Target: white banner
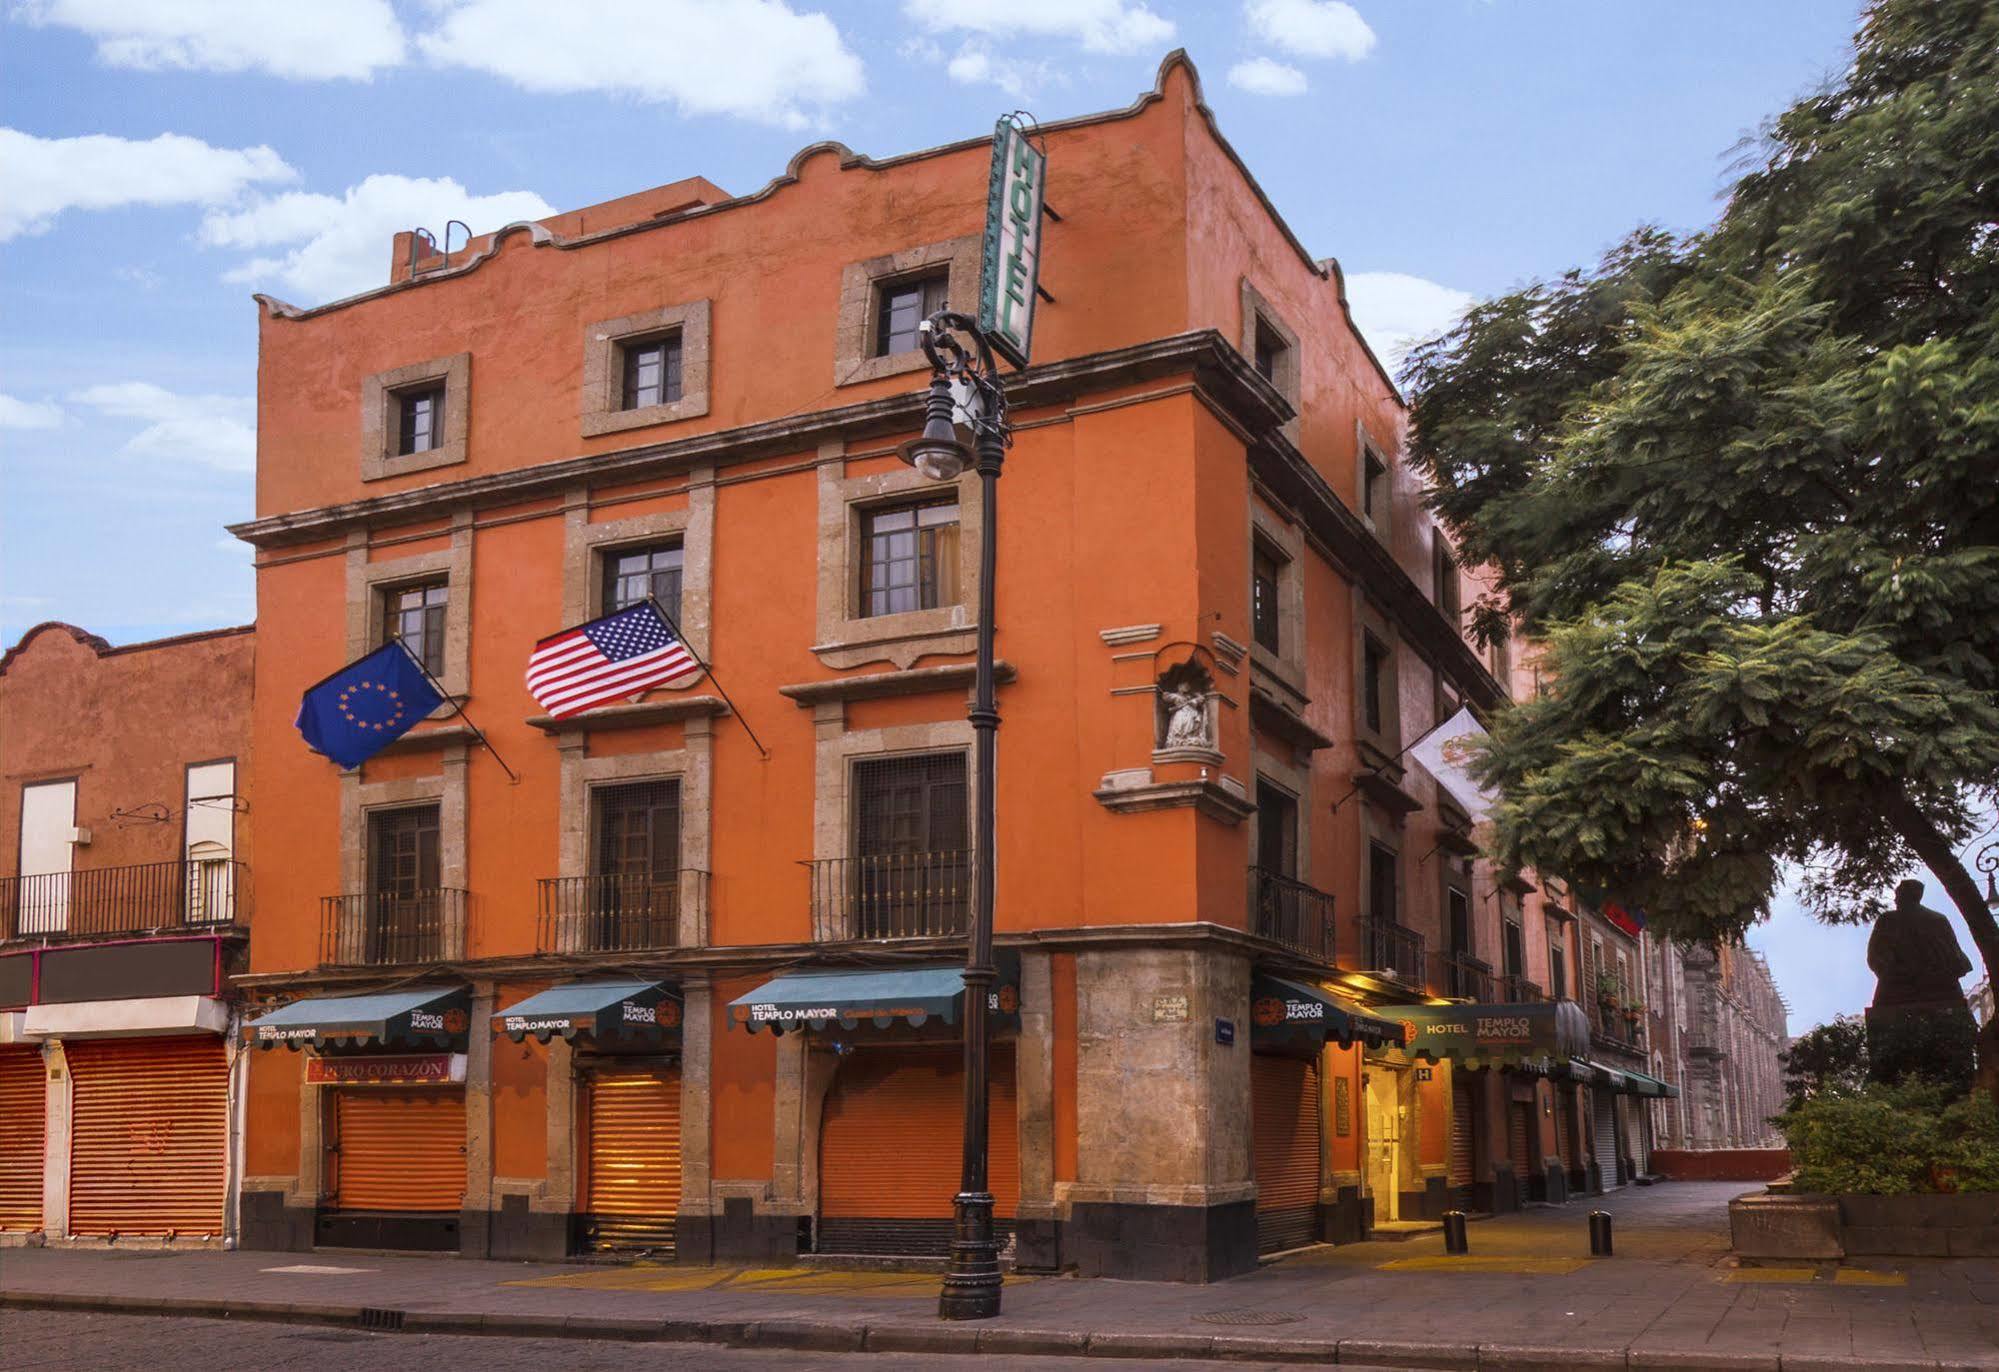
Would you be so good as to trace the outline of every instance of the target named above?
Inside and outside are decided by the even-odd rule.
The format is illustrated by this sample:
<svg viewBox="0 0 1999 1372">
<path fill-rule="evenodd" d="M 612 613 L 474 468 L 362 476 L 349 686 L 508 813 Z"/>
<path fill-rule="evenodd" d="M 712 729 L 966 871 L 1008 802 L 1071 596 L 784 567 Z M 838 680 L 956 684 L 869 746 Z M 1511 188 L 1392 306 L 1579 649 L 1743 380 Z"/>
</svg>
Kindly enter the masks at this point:
<svg viewBox="0 0 1999 1372">
<path fill-rule="evenodd" d="M 1488 735 L 1468 708 L 1461 708 L 1459 712 L 1424 736 L 1410 750 L 1413 755 L 1475 822 L 1486 822 L 1496 799 L 1472 777 L 1468 767 L 1479 745 Z"/>
</svg>

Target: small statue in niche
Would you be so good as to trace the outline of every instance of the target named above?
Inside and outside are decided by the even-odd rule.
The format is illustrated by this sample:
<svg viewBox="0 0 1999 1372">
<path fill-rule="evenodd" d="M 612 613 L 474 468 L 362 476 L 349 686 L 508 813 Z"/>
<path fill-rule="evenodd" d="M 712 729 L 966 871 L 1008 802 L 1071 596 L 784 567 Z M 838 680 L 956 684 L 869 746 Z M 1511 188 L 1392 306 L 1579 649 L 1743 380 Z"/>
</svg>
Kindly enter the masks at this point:
<svg viewBox="0 0 1999 1372">
<path fill-rule="evenodd" d="M 1197 663 L 1187 662 L 1171 668 L 1161 675 L 1157 683 L 1160 749 L 1209 748 L 1213 746 L 1209 701 L 1212 694 L 1212 679 Z"/>
</svg>

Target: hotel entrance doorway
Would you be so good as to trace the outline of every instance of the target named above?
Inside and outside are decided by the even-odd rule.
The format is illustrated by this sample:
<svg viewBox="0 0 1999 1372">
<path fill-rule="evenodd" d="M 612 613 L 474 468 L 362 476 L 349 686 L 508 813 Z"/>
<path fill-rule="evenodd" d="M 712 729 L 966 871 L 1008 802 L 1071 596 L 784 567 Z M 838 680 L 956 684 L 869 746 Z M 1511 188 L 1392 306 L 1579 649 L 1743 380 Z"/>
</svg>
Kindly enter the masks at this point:
<svg viewBox="0 0 1999 1372">
<path fill-rule="evenodd" d="M 1366 1182 L 1373 1201 L 1373 1220 L 1377 1226 L 1402 1221 L 1402 1197 L 1405 1190 L 1419 1189 L 1413 1146 L 1418 1136 L 1415 1087 L 1410 1066 L 1369 1059 L 1365 1063 L 1363 1078 L 1366 1130 Z"/>
</svg>

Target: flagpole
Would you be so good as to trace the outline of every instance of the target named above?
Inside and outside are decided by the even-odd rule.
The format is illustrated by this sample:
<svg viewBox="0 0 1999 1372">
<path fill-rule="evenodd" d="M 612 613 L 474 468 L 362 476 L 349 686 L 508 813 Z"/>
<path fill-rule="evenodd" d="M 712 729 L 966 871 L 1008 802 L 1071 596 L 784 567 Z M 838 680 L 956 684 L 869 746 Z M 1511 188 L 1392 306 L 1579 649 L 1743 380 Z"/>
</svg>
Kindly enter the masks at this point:
<svg viewBox="0 0 1999 1372">
<path fill-rule="evenodd" d="M 696 652 L 676 622 L 655 595 L 647 595 L 647 599 L 688 654 L 708 679 L 739 722 L 765 761 L 771 756 L 710 667 Z"/>
<path fill-rule="evenodd" d="M 521 779 L 497 751 L 483 732 L 464 712 L 460 700 L 449 691 L 445 687 L 414 654 L 401 639 L 391 639 L 402 649 L 405 655 L 444 700 L 452 704 L 454 715 L 471 729 L 477 740 L 493 757 L 506 773 L 513 784 L 519 784 Z"/>
</svg>

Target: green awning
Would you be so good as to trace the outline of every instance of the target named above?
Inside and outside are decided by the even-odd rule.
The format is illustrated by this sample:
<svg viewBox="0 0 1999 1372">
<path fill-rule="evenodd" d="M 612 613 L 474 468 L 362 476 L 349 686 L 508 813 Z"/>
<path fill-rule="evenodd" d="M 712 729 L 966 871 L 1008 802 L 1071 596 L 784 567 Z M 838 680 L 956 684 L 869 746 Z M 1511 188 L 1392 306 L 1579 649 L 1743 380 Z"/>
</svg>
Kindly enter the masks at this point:
<svg viewBox="0 0 1999 1372">
<path fill-rule="evenodd" d="M 278 1045 L 357 1046 L 365 1043 L 394 1042 L 447 1046 L 461 1043 L 469 1024 L 470 988 L 433 986 L 357 996 L 304 998 L 247 1023 L 243 1029 L 244 1042 L 269 1049 Z"/>
<path fill-rule="evenodd" d="M 556 1035 L 572 1040 L 580 1034 L 600 1039 L 658 1037 L 670 1031 L 677 1032 L 682 1021 L 682 1001 L 674 989 L 655 981 L 620 980 L 570 983 L 540 992 L 492 1016 L 492 1028 L 519 1043 L 531 1034 L 544 1043 Z"/>
<path fill-rule="evenodd" d="M 1404 1032 L 1399 1024 L 1368 1014 L 1344 1002 L 1319 986 L 1260 973 L 1253 977 L 1251 988 L 1251 1021 L 1253 1046 L 1300 1046 L 1315 1050 L 1329 1039 L 1349 1048 L 1357 1040 L 1373 1046 L 1400 1043 Z"/>
<path fill-rule="evenodd" d="M 1622 1074 L 1626 1080 L 1626 1090 L 1632 1094 L 1648 1097 L 1677 1097 L 1679 1093 L 1677 1088 L 1646 1073 L 1622 1068 Z"/>
<path fill-rule="evenodd" d="M 1552 1002 L 1383 1006 L 1375 1011 L 1381 1017 L 1402 1023 L 1405 1050 L 1412 1056 L 1435 1061 L 1445 1058 L 1466 1069 L 1517 1068 L 1547 1072 L 1559 1064 L 1586 1057 L 1590 1039 L 1588 1021 L 1580 1007 L 1570 1001 Z"/>
<path fill-rule="evenodd" d="M 947 1025 L 959 1022 L 964 988 L 962 963 L 939 963 L 903 967 L 808 970 L 779 976 L 729 1004 L 729 1023 L 752 1033 L 764 1026 L 779 1034 L 787 1029 L 826 1029 L 834 1025 L 850 1030 L 869 1024 L 882 1029 L 898 1024 L 921 1027 L 934 1017 Z M 1017 1024 L 1020 980 L 1018 954 L 1002 950 L 995 953 L 998 977 L 988 995 L 988 1012 Z"/>
<path fill-rule="evenodd" d="M 1627 1074 L 1624 1069 L 1613 1068 L 1601 1063 L 1591 1063 L 1594 1076 L 1594 1086 L 1617 1093 L 1623 1093 L 1629 1090 Z"/>
</svg>

